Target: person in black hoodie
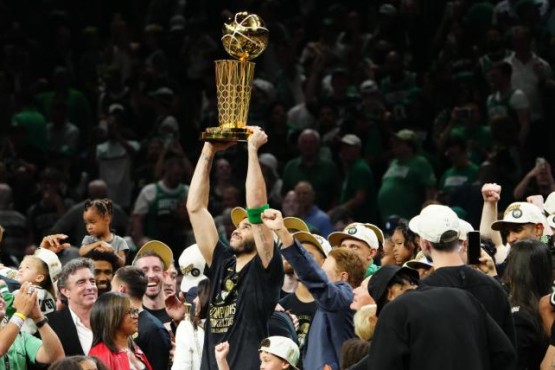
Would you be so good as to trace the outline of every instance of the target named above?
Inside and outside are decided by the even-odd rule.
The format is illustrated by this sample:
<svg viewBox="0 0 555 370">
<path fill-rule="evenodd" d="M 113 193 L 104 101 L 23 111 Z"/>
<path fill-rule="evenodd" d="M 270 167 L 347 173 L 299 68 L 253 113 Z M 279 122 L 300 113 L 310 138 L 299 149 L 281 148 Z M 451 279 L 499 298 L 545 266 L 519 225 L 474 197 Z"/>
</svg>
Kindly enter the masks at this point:
<svg viewBox="0 0 555 370">
<path fill-rule="evenodd" d="M 368 356 L 366 369 L 410 370 L 437 370 L 441 369 L 462 370 L 514 370 L 517 362 L 516 352 L 512 344 L 500 328 L 487 313 L 479 302 L 469 293 L 459 289 L 420 286 L 415 289 L 405 289 L 398 296 L 394 293 L 407 283 L 396 279 L 402 268 L 395 266 L 383 266 L 370 280 L 368 289 L 378 305 L 378 321 Z"/>
<path fill-rule="evenodd" d="M 412 231 L 420 235 L 420 246 L 425 255 L 432 259 L 435 271 L 422 280 L 422 284 L 427 286 L 459 288 L 469 292 L 481 303 L 492 318 L 501 328 L 516 348 L 515 329 L 511 309 L 506 292 L 498 281 L 491 277 L 464 264 L 459 254 L 460 242 L 460 226 L 458 217 L 449 207 L 440 205 L 430 205 L 422 210 L 420 214 L 411 219 L 409 227 Z M 452 231 L 450 235 L 444 234 L 445 230 Z M 446 228 L 446 224 L 450 226 Z"/>
</svg>

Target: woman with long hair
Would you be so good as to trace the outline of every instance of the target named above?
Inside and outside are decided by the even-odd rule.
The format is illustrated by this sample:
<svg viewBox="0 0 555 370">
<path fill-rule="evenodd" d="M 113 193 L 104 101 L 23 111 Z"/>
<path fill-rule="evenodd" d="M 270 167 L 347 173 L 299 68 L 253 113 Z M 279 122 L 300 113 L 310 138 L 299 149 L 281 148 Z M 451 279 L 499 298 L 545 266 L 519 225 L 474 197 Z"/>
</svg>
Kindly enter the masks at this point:
<svg viewBox="0 0 555 370">
<path fill-rule="evenodd" d="M 210 279 L 203 279 L 198 283 L 197 292 L 197 296 L 194 301 L 194 310 L 182 320 L 179 325 L 176 332 L 176 349 L 173 363 L 172 370 L 196 370 L 200 369 L 204 338 L 204 322 L 208 315 L 208 311 L 210 295 Z"/>
<path fill-rule="evenodd" d="M 517 337 L 518 369 L 534 370 L 539 368 L 548 346 L 548 338 L 543 329 L 538 307 L 540 298 L 550 293 L 552 281 L 551 257 L 545 244 L 537 240 L 525 239 L 513 244 L 507 260 L 507 265 L 502 279 L 509 290 L 509 300 L 511 304 Z"/>
<path fill-rule="evenodd" d="M 92 309 L 90 319 L 91 328 L 93 333 L 93 340 L 92 347 L 88 354 L 90 356 L 97 356 L 110 370 L 153 370 L 147 358 L 137 345 L 133 341 L 132 337 L 138 330 L 138 324 L 139 310 L 131 306 L 130 298 L 125 294 L 117 292 L 109 292 L 101 295 L 95 303 Z"/>
</svg>

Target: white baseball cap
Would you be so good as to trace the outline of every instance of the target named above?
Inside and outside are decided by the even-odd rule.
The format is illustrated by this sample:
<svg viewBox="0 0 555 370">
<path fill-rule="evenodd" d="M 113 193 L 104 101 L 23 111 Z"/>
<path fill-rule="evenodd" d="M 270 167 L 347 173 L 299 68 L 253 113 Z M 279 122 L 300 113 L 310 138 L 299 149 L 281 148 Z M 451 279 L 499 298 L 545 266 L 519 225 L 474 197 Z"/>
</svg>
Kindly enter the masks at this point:
<svg viewBox="0 0 555 370">
<path fill-rule="evenodd" d="M 464 220 L 460 219 L 459 220 L 459 233 L 460 231 L 459 240 L 465 241 L 466 239 L 467 241 L 467 236 L 468 232 L 473 231 L 474 231 L 474 229 L 472 225 L 468 222 Z"/>
<path fill-rule="evenodd" d="M 413 259 L 406 262 L 405 262 L 403 266 L 406 267 L 416 270 L 420 268 L 424 268 L 429 269 L 433 267 L 433 263 L 428 260 L 425 256 L 421 256 L 423 257 Z"/>
<path fill-rule="evenodd" d="M 359 137 L 353 134 L 346 134 L 341 138 L 341 142 L 348 145 L 355 146 L 361 146 L 362 143 Z"/>
<path fill-rule="evenodd" d="M 545 200 L 543 208 L 544 210 L 547 214 L 551 214 L 555 213 L 555 192 L 553 192 L 549 194 Z"/>
<path fill-rule="evenodd" d="M 183 275 L 180 288 L 182 292 L 188 292 L 192 287 L 196 287 L 200 281 L 207 278 L 204 274 L 206 263 L 197 244 L 192 244 L 183 251 L 180 256 L 178 262 L 180 270 Z"/>
<path fill-rule="evenodd" d="M 327 257 L 332 248 L 330 244 L 326 239 L 319 235 L 310 233 L 305 231 L 294 232 L 293 237 L 302 243 L 305 242 L 312 244 L 318 248 L 323 253 L 325 257 Z"/>
<path fill-rule="evenodd" d="M 53 252 L 47 249 L 41 248 L 37 248 L 34 254 L 34 257 L 37 257 L 47 265 L 48 269 L 49 276 L 54 290 L 56 289 L 57 285 L 56 283 L 62 271 L 62 265 L 57 255 Z"/>
<path fill-rule="evenodd" d="M 371 249 L 379 249 L 379 242 L 378 237 L 374 231 L 374 230 L 368 227 L 362 223 L 353 223 L 346 226 L 342 232 L 332 232 L 328 237 L 329 242 L 333 246 L 340 246 L 343 240 L 348 239 L 356 239 L 366 243 Z"/>
<path fill-rule="evenodd" d="M 447 243 L 455 240 L 453 236 L 459 237 L 460 231 L 459 219 L 456 213 L 448 206 L 432 204 L 422 209 L 421 213 L 410 220 L 409 224 L 409 228 L 423 239 L 433 243 Z"/>
<path fill-rule="evenodd" d="M 262 341 L 260 346 L 259 352 L 263 351 L 274 355 L 286 361 L 290 364 L 293 369 L 298 370 L 296 366 L 299 359 L 300 353 L 299 349 L 297 345 L 294 341 L 287 337 L 281 336 L 270 336 Z"/>
<path fill-rule="evenodd" d="M 525 202 L 514 202 L 507 207 L 504 213 L 503 219 L 492 223 L 491 228 L 496 231 L 500 231 L 506 224 L 525 224 L 529 223 L 534 224 L 544 224 L 545 218 L 542 213 L 542 210 L 537 206 L 533 204 Z"/>
<path fill-rule="evenodd" d="M 555 213 L 552 213 L 545 218 L 547 218 L 547 222 L 550 228 L 555 229 Z"/>
</svg>

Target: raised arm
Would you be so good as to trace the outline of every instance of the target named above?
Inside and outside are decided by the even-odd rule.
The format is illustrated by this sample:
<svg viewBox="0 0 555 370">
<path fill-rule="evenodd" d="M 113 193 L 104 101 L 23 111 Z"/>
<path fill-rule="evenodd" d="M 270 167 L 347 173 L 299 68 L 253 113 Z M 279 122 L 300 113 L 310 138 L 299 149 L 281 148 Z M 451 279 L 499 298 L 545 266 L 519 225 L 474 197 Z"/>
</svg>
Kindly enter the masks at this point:
<svg viewBox="0 0 555 370">
<path fill-rule="evenodd" d="M 501 186 L 493 183 L 484 184 L 481 190 L 484 201 L 480 225 L 480 234 L 491 239 L 496 248 L 503 248 L 502 240 L 500 232 L 491 229 L 491 224 L 496 221 L 498 212 L 497 205 L 500 198 Z M 503 262 L 498 260 L 497 263 Z"/>
<path fill-rule="evenodd" d="M 252 129 L 252 134 L 249 138 L 248 143 L 248 167 L 245 187 L 246 195 L 246 203 L 247 209 L 257 209 L 267 204 L 267 196 L 266 185 L 262 173 L 258 157 L 258 149 L 267 142 L 268 138 L 267 134 L 261 129 L 253 126 L 248 128 Z M 274 250 L 274 243 L 272 231 L 262 223 L 252 223 L 253 235 L 258 255 L 265 269 L 273 258 Z"/>
<path fill-rule="evenodd" d="M 203 148 L 196 167 L 192 177 L 187 199 L 187 209 L 195 238 L 197 244 L 208 266 L 210 266 L 213 258 L 213 252 L 218 240 L 218 234 L 214 219 L 208 210 L 208 205 L 210 186 L 210 181 L 209 177 L 214 157 L 217 152 L 225 149 L 234 143 L 214 143 L 206 142 Z"/>
<path fill-rule="evenodd" d="M 15 297 L 13 303 L 16 312 L 4 327 L 0 331 L 0 356 L 4 356 L 12 345 L 19 333 L 25 319 L 32 311 L 36 300 L 37 302 L 37 293 L 36 289 L 32 294 L 26 294 L 31 284 L 27 282 L 22 284 L 18 294 Z M 4 306 L 7 303 L 3 302 Z"/>
</svg>

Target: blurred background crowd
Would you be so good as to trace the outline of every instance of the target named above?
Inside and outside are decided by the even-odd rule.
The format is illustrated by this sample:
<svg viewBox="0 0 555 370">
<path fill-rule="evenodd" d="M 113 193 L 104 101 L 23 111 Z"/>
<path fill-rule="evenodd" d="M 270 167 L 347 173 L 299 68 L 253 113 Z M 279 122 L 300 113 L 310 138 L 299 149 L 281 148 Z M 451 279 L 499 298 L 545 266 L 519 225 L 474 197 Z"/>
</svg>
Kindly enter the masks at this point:
<svg viewBox="0 0 555 370">
<path fill-rule="evenodd" d="M 222 24 L 239 9 L 257 13 L 265 22 L 271 34 L 268 49 L 257 59 L 248 123 L 262 127 L 270 138 L 260 157 L 272 207 L 281 209 L 285 216 L 301 217 L 323 236 L 354 221 L 377 223 L 390 235 L 399 219 L 411 219 L 427 200 L 448 205 L 477 228 L 483 201 L 480 190 L 484 183 L 495 182 L 504 187 L 500 208 L 533 194 L 549 195 L 555 188 L 551 167 L 555 154 L 555 83 L 552 72 L 555 61 L 555 0 L 450 1 L 418 0 L 357 1 L 273 0 L 228 1 L 172 0 L 71 1 L 41 0 L 1 0 L 0 9 L 0 224 L 5 229 L 1 262 L 14 264 L 46 235 L 60 231 L 70 236 L 70 244 L 79 246 L 85 233 L 82 217 L 85 198 L 110 198 L 114 203 L 113 227 L 118 235 L 127 236 L 131 249 L 149 239 L 160 239 L 179 251 L 194 242 L 184 205 L 193 168 L 200 151 L 199 135 L 206 127 L 217 125 L 217 104 L 213 61 L 227 57 L 220 41 Z M 212 182 L 210 206 L 219 223 L 223 241 L 233 229 L 228 210 L 243 203 L 247 148 L 238 144 L 217 158 Z"/>
</svg>

